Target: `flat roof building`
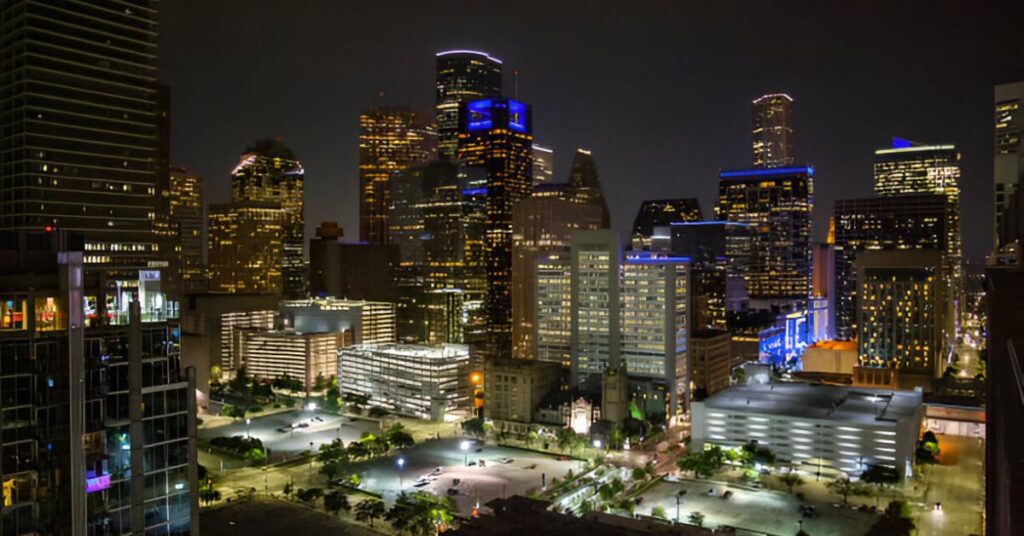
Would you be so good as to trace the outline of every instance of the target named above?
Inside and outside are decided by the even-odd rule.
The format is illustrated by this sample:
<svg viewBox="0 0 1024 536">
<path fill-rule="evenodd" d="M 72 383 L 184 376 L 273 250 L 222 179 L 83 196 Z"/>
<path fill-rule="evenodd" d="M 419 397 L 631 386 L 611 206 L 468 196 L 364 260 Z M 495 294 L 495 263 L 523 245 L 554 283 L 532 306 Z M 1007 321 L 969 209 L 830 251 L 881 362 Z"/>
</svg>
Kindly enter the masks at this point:
<svg viewBox="0 0 1024 536">
<path fill-rule="evenodd" d="M 301 381 L 308 392 L 317 383 L 317 379 L 327 380 L 337 375 L 337 352 L 339 348 L 351 343 L 351 333 L 305 333 L 290 331 L 261 331 L 245 330 L 240 332 L 238 351 L 242 365 L 246 367 L 247 374 L 256 378 L 271 379 L 287 376 Z"/>
<path fill-rule="evenodd" d="M 739 447 L 752 440 L 772 451 L 780 462 L 791 463 L 795 468 L 810 473 L 836 477 L 843 473 L 856 478 L 871 464 L 895 468 L 901 479 L 913 476 L 913 456 L 924 412 L 921 391 L 894 391 L 795 382 L 735 385 L 703 401 L 693 402 L 692 423 L 692 450 L 699 451 L 709 444 L 725 447 Z"/>
</svg>

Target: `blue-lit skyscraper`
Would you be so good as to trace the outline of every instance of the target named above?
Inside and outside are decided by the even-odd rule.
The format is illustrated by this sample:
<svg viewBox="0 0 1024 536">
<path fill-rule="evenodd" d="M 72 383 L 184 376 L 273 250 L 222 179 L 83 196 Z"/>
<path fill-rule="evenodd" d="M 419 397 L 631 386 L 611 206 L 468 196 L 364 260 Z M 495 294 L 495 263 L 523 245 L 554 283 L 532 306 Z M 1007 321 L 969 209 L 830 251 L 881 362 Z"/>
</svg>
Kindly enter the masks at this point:
<svg viewBox="0 0 1024 536">
<path fill-rule="evenodd" d="M 453 160 L 457 153 L 459 133 L 459 105 L 464 102 L 489 97 L 499 97 L 502 93 L 502 63 L 500 59 L 491 56 L 485 52 L 469 50 L 449 50 L 436 53 L 436 116 L 438 131 L 438 155 L 441 160 Z"/>
</svg>

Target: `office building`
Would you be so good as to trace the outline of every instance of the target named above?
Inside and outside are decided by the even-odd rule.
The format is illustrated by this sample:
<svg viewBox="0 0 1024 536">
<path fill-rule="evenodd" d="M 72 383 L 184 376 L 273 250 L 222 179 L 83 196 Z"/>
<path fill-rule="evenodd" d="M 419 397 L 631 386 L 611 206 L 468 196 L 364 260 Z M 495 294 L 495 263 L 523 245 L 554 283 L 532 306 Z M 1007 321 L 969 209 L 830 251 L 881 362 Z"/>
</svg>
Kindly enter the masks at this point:
<svg viewBox="0 0 1024 536">
<path fill-rule="evenodd" d="M 646 253 L 632 253 L 627 255 L 622 264 L 621 306 L 619 313 L 620 325 L 621 359 L 631 380 L 651 384 L 641 389 L 649 396 L 639 397 L 641 409 L 653 422 L 678 417 L 685 410 L 689 397 L 689 365 L 687 361 L 687 347 L 689 339 L 690 271 L 689 258 Z"/>
<path fill-rule="evenodd" d="M 731 379 L 732 366 L 731 337 L 729 331 L 709 329 L 699 329 L 691 332 L 688 347 L 688 360 L 689 370 L 688 375 L 690 383 L 689 390 L 694 400 L 700 400 L 713 395 L 729 387 Z"/>
<path fill-rule="evenodd" d="M 751 308 L 760 308 L 806 304 L 811 288 L 811 220 L 813 208 L 813 166 L 801 166 L 719 172 L 719 199 L 715 214 L 720 219 L 749 225 L 749 234 L 744 236 L 749 247 L 743 271 Z"/>
<path fill-rule="evenodd" d="M 464 102 L 483 98 L 500 96 L 502 92 L 502 61 L 484 52 L 468 50 L 449 50 L 436 53 L 436 112 L 438 143 L 438 158 L 447 161 L 455 160 L 458 152 L 459 126 L 459 106 Z"/>
<path fill-rule="evenodd" d="M 387 243 L 389 235 L 388 217 L 389 201 L 389 184 L 391 176 L 415 164 L 430 161 L 436 156 L 436 132 L 419 124 L 415 113 L 408 107 L 389 107 L 379 106 L 364 111 L 359 118 L 359 185 L 360 191 L 359 240 L 373 244 Z"/>
<path fill-rule="evenodd" d="M 522 102 L 505 98 L 490 98 L 465 102 L 460 106 L 458 157 L 468 165 L 485 168 L 487 175 L 485 242 L 486 251 L 487 290 L 484 309 L 487 321 L 487 350 L 491 355 L 504 356 L 511 352 L 511 271 L 512 249 L 512 212 L 514 204 L 529 195 L 532 189 L 532 119 L 530 107 Z"/>
<path fill-rule="evenodd" d="M 311 298 L 303 300 L 288 300 L 280 302 L 275 319 L 275 329 L 284 330 L 290 329 L 305 333 L 338 333 L 351 334 L 352 344 L 386 344 L 396 342 L 396 326 L 395 303 L 325 298 Z"/>
<path fill-rule="evenodd" d="M 666 252 L 691 258 L 694 305 L 691 310 L 691 326 L 695 329 L 726 329 L 727 311 L 741 311 L 747 307 L 748 301 L 745 278 L 746 268 L 749 264 L 751 227 L 745 224 L 725 221 L 705 221 L 701 222 L 686 222 L 671 224 L 667 230 L 668 239 L 656 238 L 652 241 L 652 250 Z M 656 229 L 655 236 L 667 233 Z"/>
<path fill-rule="evenodd" d="M 763 95 L 753 101 L 753 128 L 752 132 L 753 162 L 754 167 L 761 168 L 781 167 L 792 166 L 795 162 L 792 144 L 793 131 L 792 124 L 792 112 L 793 100 L 790 96 L 783 93 Z"/>
<path fill-rule="evenodd" d="M 237 310 L 221 312 L 213 310 L 211 315 L 219 321 L 209 331 L 219 333 L 219 344 L 210 344 L 211 348 L 218 348 L 220 355 L 219 359 L 211 359 L 211 364 L 219 364 L 223 373 L 236 370 L 244 366 L 243 360 L 240 349 L 242 335 L 247 332 L 263 332 L 272 330 L 274 326 L 276 300 L 273 304 L 261 303 L 245 306 L 239 306 Z"/>
<path fill-rule="evenodd" d="M 652 247 L 652 241 L 655 237 L 655 230 L 659 227 L 668 228 L 672 223 L 695 222 L 703 220 L 698 200 L 694 198 L 685 198 L 683 199 L 648 200 L 643 201 L 633 222 L 631 249 L 635 251 L 650 251 Z"/>
<path fill-rule="evenodd" d="M 881 390 L 793 382 L 769 384 L 750 383 L 733 386 L 705 400 L 693 402 L 691 448 L 699 453 L 707 444 L 736 449 L 752 440 L 774 452 L 777 464 L 786 464 L 805 474 L 838 478 L 843 474 L 860 475 L 870 464 L 893 468 L 901 479 L 913 477 L 914 453 L 924 413 L 921 392 Z"/>
<path fill-rule="evenodd" d="M 909 250 L 926 249 L 945 250 L 948 236 L 946 229 L 949 206 L 944 196 L 936 194 L 912 194 L 906 195 L 844 200 L 836 200 L 834 207 L 834 241 L 835 329 L 836 337 L 841 340 L 852 340 L 857 334 L 856 312 L 858 291 L 854 264 L 860 252 L 871 250 Z"/>
<path fill-rule="evenodd" d="M 342 241 L 344 232 L 337 222 L 323 222 L 316 230 L 316 237 L 310 240 L 309 248 L 310 256 L 310 296 L 345 298 L 357 300 L 384 301 L 396 301 L 398 297 L 397 289 L 393 286 L 395 271 L 399 263 L 399 249 L 396 245 L 359 242 L 351 243 Z"/>
<path fill-rule="evenodd" d="M 945 266 L 942 252 L 937 250 L 916 250 L 884 251 L 872 250 L 859 253 L 855 265 L 859 293 L 857 309 L 858 327 L 858 354 L 861 367 L 884 367 L 898 370 L 900 385 L 930 387 L 931 380 L 940 376 L 946 368 L 946 358 L 951 347 L 952 319 L 946 307 L 948 291 L 943 271 Z"/>
<path fill-rule="evenodd" d="M 498 358 L 487 358 L 484 363 L 484 382 L 485 392 L 484 417 L 491 420 L 497 430 L 525 436 L 535 412 L 545 398 L 551 393 L 559 390 L 563 370 L 557 363 L 529 360 Z"/>
<path fill-rule="evenodd" d="M 168 219 L 175 229 L 178 240 L 175 249 L 175 257 L 170 264 L 177 267 L 175 271 L 180 278 L 182 292 L 186 294 L 206 290 L 206 269 L 203 259 L 204 240 L 203 236 L 204 222 L 203 179 L 195 174 L 189 173 L 184 167 L 174 166 L 169 169 L 169 189 L 164 193 Z"/>
<path fill-rule="evenodd" d="M 814 316 L 815 326 L 813 330 L 816 335 L 815 340 L 830 340 L 835 338 L 835 299 L 836 295 L 835 286 L 835 248 L 833 243 L 816 243 L 812 251 L 812 280 L 810 310 L 817 311 Z M 830 222 L 834 230 L 834 217 Z M 834 237 L 834 232 L 829 235 Z"/>
<path fill-rule="evenodd" d="M 301 382 L 308 393 L 319 382 L 324 382 L 337 376 L 337 353 L 340 348 L 351 344 L 351 333 L 330 332 L 326 333 L 307 333 L 284 330 L 261 331 L 242 330 L 238 339 L 238 354 L 248 376 L 259 379 L 270 380 L 286 376 Z"/>
<path fill-rule="evenodd" d="M 468 400 L 460 394 L 459 379 L 468 372 L 469 353 L 467 347 L 460 345 L 426 346 L 390 344 L 361 344 L 340 349 L 338 353 L 338 383 L 344 395 L 365 396 L 372 407 L 379 407 L 394 414 L 438 421 L 443 419 L 446 414 L 466 406 Z"/>
<path fill-rule="evenodd" d="M 198 534 L 198 520 L 194 372 L 180 367 L 178 331 L 160 289 L 159 271 L 140 270 L 132 279 L 120 279 L 108 286 L 108 271 L 83 268 L 84 237 L 79 233 L 18 231 L 0 233 L 0 345 L 4 433 L 0 440 L 4 497 L 2 529 L 5 534 Z"/>
<path fill-rule="evenodd" d="M 535 315 L 532 346 L 529 350 L 536 360 L 560 363 L 564 367 L 568 369 L 571 365 L 572 322 L 572 266 L 570 253 L 553 253 L 548 255 L 538 257 L 536 263 L 536 281 L 534 289 Z"/>
<path fill-rule="evenodd" d="M 157 203 L 159 149 L 158 144 L 157 30 L 158 7 L 150 1 L 128 9 L 100 9 L 89 3 L 58 5 L 47 2 L 20 0 L 5 2 L 0 10 L 0 35 L 4 35 L 4 54 L 0 62 L 0 86 L 6 88 L 0 98 L 0 201 L 0 230 L 36 230 L 50 227 L 85 234 L 85 265 L 102 267 L 114 277 L 128 277 L 160 258 L 158 238 L 153 229 Z"/>
<path fill-rule="evenodd" d="M 589 149 L 577 148 L 570 170 L 568 183 L 574 199 L 578 202 L 598 204 L 602 209 L 602 229 L 609 228 L 611 224 L 611 219 L 595 162 L 592 153 Z"/>
<path fill-rule="evenodd" d="M 554 182 L 554 154 L 552 149 L 538 144 L 533 144 L 532 149 L 533 185 L 535 187 L 541 184 L 550 184 Z"/>
<path fill-rule="evenodd" d="M 569 253 L 573 230 L 598 230 L 602 222 L 602 211 L 600 205 L 576 203 L 563 196 L 534 195 L 519 201 L 513 208 L 512 229 L 512 262 L 511 266 L 512 288 L 512 357 L 519 359 L 533 359 L 537 298 L 535 293 L 537 277 L 537 262 L 540 257 L 555 253 Z"/>
<path fill-rule="evenodd" d="M 994 210 L 995 246 L 999 247 L 1012 241 L 1014 237 L 1007 237 L 1001 233 L 1003 215 L 1020 183 L 1021 178 L 1024 173 L 1024 151 L 1021 146 L 1022 134 L 1024 130 L 1024 80 L 1016 82 L 996 85 L 994 92 L 995 123 L 994 130 Z"/>
<path fill-rule="evenodd" d="M 1014 534 L 1024 520 L 1024 460 L 1020 455 L 1024 446 L 1024 434 L 1020 428 L 1024 418 L 1024 360 L 1024 267 L 1017 263 L 1002 265 L 989 264 L 986 270 L 988 310 L 987 346 L 988 350 L 987 371 L 988 384 L 986 404 L 987 414 L 985 429 L 985 504 L 986 534 L 1003 536 Z"/>
<path fill-rule="evenodd" d="M 282 239 L 288 216 L 278 205 L 272 203 L 240 202 L 236 203 L 210 205 L 208 216 L 208 267 L 209 291 L 217 293 L 262 294 L 280 294 L 282 290 L 282 268 L 283 246 Z"/>
<path fill-rule="evenodd" d="M 621 361 L 620 322 L 620 267 L 622 251 L 615 231 L 603 229 L 595 231 L 578 231 L 573 233 L 570 257 L 570 304 L 571 342 L 570 347 L 571 381 L 574 386 L 580 385 L 596 375 L 600 375 L 608 368 L 619 370 Z"/>
<path fill-rule="evenodd" d="M 266 139 L 255 142 L 244 151 L 238 163 L 232 172 L 232 203 L 238 205 L 254 203 L 277 205 L 282 212 L 282 221 L 279 236 L 281 253 L 279 269 L 282 295 L 288 298 L 305 298 L 307 291 L 306 272 L 307 268 L 304 258 L 305 228 L 303 196 L 304 182 L 304 170 L 301 163 L 290 149 L 286 147 L 280 139 Z"/>
<path fill-rule="evenodd" d="M 876 196 L 897 196 L 911 194 L 939 194 L 945 197 L 947 204 L 945 237 L 946 274 L 954 297 L 958 296 L 962 278 L 961 233 L 960 212 L 960 169 L 959 164 L 960 156 L 954 145 L 925 145 L 893 137 L 892 148 L 875 150 L 874 177 L 874 192 Z"/>
</svg>

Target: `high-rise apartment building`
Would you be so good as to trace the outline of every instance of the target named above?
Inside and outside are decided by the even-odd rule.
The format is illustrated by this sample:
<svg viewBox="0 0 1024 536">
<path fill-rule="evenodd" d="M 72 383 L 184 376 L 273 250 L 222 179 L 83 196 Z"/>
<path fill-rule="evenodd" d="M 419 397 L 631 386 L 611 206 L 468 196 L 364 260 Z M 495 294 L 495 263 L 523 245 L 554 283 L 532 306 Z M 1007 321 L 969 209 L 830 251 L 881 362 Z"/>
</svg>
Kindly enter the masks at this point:
<svg viewBox="0 0 1024 536">
<path fill-rule="evenodd" d="M 463 102 L 490 97 L 499 97 L 502 93 L 502 61 L 484 52 L 468 50 L 449 50 L 436 53 L 436 112 L 438 143 L 438 157 L 443 160 L 453 160 L 457 157 L 459 141 L 460 106 Z"/>
<path fill-rule="evenodd" d="M 939 194 L 918 194 L 843 200 L 836 200 L 834 208 L 834 263 L 835 311 L 836 338 L 849 341 L 855 337 L 857 325 L 857 298 L 858 290 L 854 265 L 860 253 L 869 250 L 906 250 L 929 249 L 945 251 L 948 237 L 946 232 L 948 204 L 945 197 Z"/>
<path fill-rule="evenodd" d="M 960 179 L 959 154 L 954 145 L 925 145 L 894 137 L 891 148 L 875 150 L 874 177 L 874 192 L 876 196 L 893 196 L 911 194 L 940 194 L 945 196 L 948 206 L 945 229 L 946 235 L 945 246 L 946 274 L 949 279 L 950 288 L 956 297 L 960 286 L 962 269 L 960 206 Z"/>
<path fill-rule="evenodd" d="M 415 164 L 430 161 L 436 156 L 436 133 L 431 129 L 418 124 L 416 114 L 408 107 L 386 107 L 380 106 L 364 111 L 359 118 L 359 143 L 360 225 L 359 234 L 360 240 L 374 244 L 388 243 L 389 180 L 393 175 Z"/>
<path fill-rule="evenodd" d="M 1003 236 L 1001 231 L 1003 216 L 1024 174 L 1024 151 L 1022 145 L 1024 126 L 1024 80 L 1011 83 L 996 85 L 994 93 L 994 113 L 995 117 L 994 134 L 994 223 L 996 240 L 995 245 L 1000 247 L 1012 239 Z"/>
<path fill-rule="evenodd" d="M 945 306 L 948 291 L 943 271 L 945 265 L 941 250 L 906 250 L 890 251 L 868 250 L 858 254 L 855 265 L 859 292 L 857 304 L 858 328 L 858 356 L 861 367 L 882 367 L 898 369 L 900 385 L 930 387 L 931 380 L 940 376 L 946 367 L 945 358 L 950 347 L 951 319 Z"/>
<path fill-rule="evenodd" d="M 285 297 L 297 298 L 305 296 L 307 291 L 306 271 L 307 267 L 304 258 L 304 207 L 303 203 L 304 171 L 301 163 L 290 149 L 279 139 L 258 140 L 245 150 L 232 173 L 232 203 L 238 204 L 255 203 L 274 203 L 281 209 L 283 218 L 280 231 L 281 254 L 280 263 L 281 291 Z"/>
<path fill-rule="evenodd" d="M 792 120 L 792 112 L 793 100 L 789 95 L 782 93 L 763 95 L 753 101 L 753 128 L 752 132 L 753 162 L 754 167 L 763 168 L 792 166 L 795 162 L 791 139 L 793 135 Z"/>
<path fill-rule="evenodd" d="M 214 292 L 249 294 L 280 294 L 282 290 L 282 271 L 283 239 L 288 215 L 275 203 L 243 202 L 245 203 L 210 204 L 208 218 L 208 263 L 209 291 Z"/>
<path fill-rule="evenodd" d="M 602 207 L 603 214 L 601 228 L 609 228 L 611 224 L 611 219 L 595 162 L 592 153 L 589 149 L 577 148 L 570 170 L 568 184 L 573 192 L 573 196 L 581 202 L 594 203 Z"/>
<path fill-rule="evenodd" d="M 173 250 L 164 252 L 169 264 L 171 276 L 178 278 L 180 292 L 185 293 L 206 290 L 206 270 L 203 260 L 203 236 L 204 220 L 203 179 L 180 166 L 172 166 L 169 170 L 169 187 L 162 192 L 162 213 L 171 227 L 174 237 Z"/>
<path fill-rule="evenodd" d="M 620 275 L 621 249 L 616 232 L 604 229 L 596 231 L 577 231 L 572 235 L 570 283 L 571 344 L 570 353 L 572 384 L 578 385 L 608 369 L 619 370 L 621 361 L 620 356 L 621 348 L 619 322 L 620 300 Z"/>
<path fill-rule="evenodd" d="M 0 66 L 0 146 L 0 230 L 39 230 L 47 227 L 85 233 L 85 263 L 127 276 L 159 259 L 159 246 L 153 227 L 157 206 L 157 4 L 149 0 L 109 10 L 89 3 L 58 5 L 48 2 L 25 0 L 5 2 L 0 9 L 0 35 L 5 36 Z"/>
<path fill-rule="evenodd" d="M 511 352 L 511 271 L 512 249 L 512 207 L 520 200 L 530 195 L 532 188 L 532 120 L 530 107 L 522 102 L 505 98 L 490 98 L 465 102 L 460 107 L 458 157 L 468 165 L 485 169 L 487 174 L 486 191 L 486 223 L 485 230 L 487 285 L 485 304 L 488 350 L 492 355 L 505 356 Z"/>
<path fill-rule="evenodd" d="M 603 215 L 600 205 L 573 202 L 565 196 L 534 195 L 520 201 L 514 206 L 512 224 L 512 289 L 512 357 L 519 359 L 534 359 L 534 340 L 537 305 L 536 289 L 538 260 L 553 253 L 569 253 L 572 233 L 577 230 L 594 230 L 600 228 Z"/>
<path fill-rule="evenodd" d="M 532 144 L 532 150 L 533 184 L 536 186 L 542 184 L 554 183 L 554 153 L 552 149 L 538 144 Z"/>
<path fill-rule="evenodd" d="M 716 212 L 718 219 L 747 224 L 743 238 L 749 250 L 743 269 L 751 308 L 762 309 L 768 306 L 806 303 L 810 291 L 811 277 L 811 220 L 813 209 L 813 166 L 799 166 L 719 172 L 719 198 Z"/>
<path fill-rule="evenodd" d="M 631 248 L 636 251 L 651 250 L 651 243 L 657 227 L 667 227 L 674 223 L 699 221 L 703 220 L 698 198 L 684 198 L 682 199 L 647 200 L 642 202 L 633 223 L 632 240 Z"/>
</svg>

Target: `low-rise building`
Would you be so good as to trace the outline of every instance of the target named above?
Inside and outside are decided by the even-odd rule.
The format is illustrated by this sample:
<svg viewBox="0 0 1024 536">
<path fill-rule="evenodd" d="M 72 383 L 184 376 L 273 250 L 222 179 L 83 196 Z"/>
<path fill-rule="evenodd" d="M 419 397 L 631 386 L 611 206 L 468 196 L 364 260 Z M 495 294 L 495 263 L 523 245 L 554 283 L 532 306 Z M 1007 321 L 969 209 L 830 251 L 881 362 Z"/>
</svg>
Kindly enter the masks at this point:
<svg viewBox="0 0 1024 536">
<path fill-rule="evenodd" d="M 812 373 L 837 374 L 853 375 L 854 367 L 858 366 L 857 341 L 849 341 L 827 340 L 817 342 L 806 349 L 802 357 L 802 371 Z"/>
<path fill-rule="evenodd" d="M 338 382 L 343 394 L 367 397 L 370 406 L 382 408 L 395 414 L 440 421 L 446 413 L 465 406 L 467 402 L 458 380 L 468 374 L 469 351 L 466 345 L 425 346 L 389 343 L 385 344 L 361 344 L 338 349 Z"/>
<path fill-rule="evenodd" d="M 291 331 L 262 331 L 246 330 L 240 332 L 238 349 L 242 364 L 250 376 L 262 379 L 272 379 L 286 376 L 302 381 L 307 392 L 315 387 L 318 377 L 322 380 L 333 378 L 337 373 L 337 352 L 339 348 L 351 344 L 351 335 L 347 333 L 306 333 Z"/>
<path fill-rule="evenodd" d="M 913 476 L 913 457 L 924 413 L 921 391 L 895 391 L 792 382 L 736 385 L 703 401 L 694 402 L 692 417 L 692 449 L 700 451 L 710 444 L 726 447 L 738 447 L 753 440 L 775 453 L 777 460 L 809 473 L 835 477 L 843 473 L 856 477 L 872 464 L 894 468 L 901 478 Z"/>
<path fill-rule="evenodd" d="M 689 350 L 691 371 L 689 375 L 692 383 L 691 390 L 695 398 L 703 398 L 714 394 L 729 387 L 731 370 L 731 335 L 725 330 L 702 329 L 691 335 Z"/>
<path fill-rule="evenodd" d="M 484 364 L 484 416 L 493 421 L 496 430 L 517 434 L 525 434 L 537 408 L 548 394 L 558 389 L 562 374 L 560 363 L 531 360 L 495 359 L 487 359 Z"/>
</svg>

